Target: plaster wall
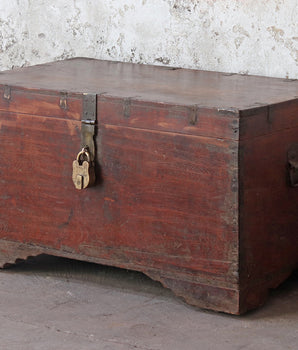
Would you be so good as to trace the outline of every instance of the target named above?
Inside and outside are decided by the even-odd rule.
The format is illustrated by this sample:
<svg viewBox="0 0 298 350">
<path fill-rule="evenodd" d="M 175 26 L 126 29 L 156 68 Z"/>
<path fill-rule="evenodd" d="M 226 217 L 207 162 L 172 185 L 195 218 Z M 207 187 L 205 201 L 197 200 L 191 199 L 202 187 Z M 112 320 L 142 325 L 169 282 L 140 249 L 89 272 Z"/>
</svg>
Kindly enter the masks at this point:
<svg viewBox="0 0 298 350">
<path fill-rule="evenodd" d="M 96 58 L 192 68 L 287 78 L 298 78 L 298 0 L 141 0 L 0 0 L 0 71 L 14 67 L 34 64 L 78 56 L 84 56 Z"/>
</svg>

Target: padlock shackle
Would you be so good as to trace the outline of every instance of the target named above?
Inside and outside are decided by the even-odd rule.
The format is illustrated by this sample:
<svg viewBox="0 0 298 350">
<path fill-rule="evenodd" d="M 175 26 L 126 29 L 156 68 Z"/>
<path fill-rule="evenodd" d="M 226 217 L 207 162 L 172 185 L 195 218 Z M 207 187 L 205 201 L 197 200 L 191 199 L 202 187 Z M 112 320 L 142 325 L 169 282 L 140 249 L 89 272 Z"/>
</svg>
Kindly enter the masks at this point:
<svg viewBox="0 0 298 350">
<path fill-rule="evenodd" d="M 85 155 L 87 159 L 87 162 L 90 163 L 90 154 L 88 150 L 89 149 L 85 147 L 78 153 L 77 158 L 77 160 L 80 164 L 80 157 L 83 155 Z"/>
</svg>

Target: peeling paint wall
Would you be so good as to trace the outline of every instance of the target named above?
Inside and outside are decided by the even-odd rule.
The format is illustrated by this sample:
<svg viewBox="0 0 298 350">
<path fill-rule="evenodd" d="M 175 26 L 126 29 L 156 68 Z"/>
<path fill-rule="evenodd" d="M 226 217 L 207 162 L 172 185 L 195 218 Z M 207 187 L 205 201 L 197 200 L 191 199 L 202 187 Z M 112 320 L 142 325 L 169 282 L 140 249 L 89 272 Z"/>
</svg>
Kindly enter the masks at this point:
<svg viewBox="0 0 298 350">
<path fill-rule="evenodd" d="M 0 0 L 0 70 L 9 69 L 15 66 L 29 65 L 77 56 L 83 56 L 148 64 L 166 65 L 211 70 L 293 78 L 298 78 L 298 0 L 140 0 Z"/>
</svg>

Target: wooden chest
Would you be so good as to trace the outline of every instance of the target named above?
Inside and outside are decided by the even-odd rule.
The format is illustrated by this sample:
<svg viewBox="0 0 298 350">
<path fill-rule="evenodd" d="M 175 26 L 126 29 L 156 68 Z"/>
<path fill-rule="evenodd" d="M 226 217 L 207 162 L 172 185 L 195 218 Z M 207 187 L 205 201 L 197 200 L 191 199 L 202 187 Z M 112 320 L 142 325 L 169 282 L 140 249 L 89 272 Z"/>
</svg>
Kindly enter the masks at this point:
<svg viewBox="0 0 298 350">
<path fill-rule="evenodd" d="M 259 306 L 264 302 L 269 289 L 278 286 L 298 265 L 298 81 L 151 66 L 79 58 L 0 73 L 0 263 L 2 267 L 26 257 L 46 253 L 141 271 L 171 289 L 189 303 L 200 307 L 237 314 Z M 79 166 L 85 161 L 91 169 L 95 169 L 96 180 L 94 186 L 76 190 L 75 185 L 88 184 L 85 175 L 76 174 L 73 182 L 73 163 L 82 147 L 87 147 L 78 159 Z"/>
</svg>

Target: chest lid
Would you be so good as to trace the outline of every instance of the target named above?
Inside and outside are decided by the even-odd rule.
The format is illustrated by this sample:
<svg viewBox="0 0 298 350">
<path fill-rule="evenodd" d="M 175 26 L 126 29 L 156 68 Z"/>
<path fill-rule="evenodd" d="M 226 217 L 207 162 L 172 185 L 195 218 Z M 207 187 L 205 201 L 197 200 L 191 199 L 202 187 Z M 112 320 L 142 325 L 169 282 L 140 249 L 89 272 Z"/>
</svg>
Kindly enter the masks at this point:
<svg viewBox="0 0 298 350">
<path fill-rule="evenodd" d="M 175 68 L 106 61 L 84 58 L 72 59 L 0 72 L 0 86 L 3 99 L 9 100 L 10 89 L 20 89 L 37 93 L 51 92 L 61 96 L 61 92 L 70 95 L 94 94 L 98 96 L 98 111 L 102 109 L 103 103 L 107 101 L 111 102 L 111 108 L 105 112 L 101 119 L 103 123 L 114 123 L 143 128 L 149 128 L 167 131 L 226 138 L 231 139 L 238 139 L 239 118 L 259 113 L 255 111 L 269 106 L 291 101 L 298 105 L 298 81 L 294 80 L 263 77 Z M 157 111 L 154 115 L 148 110 L 148 106 L 155 106 Z M 68 118 L 81 119 L 78 115 L 73 118 L 68 110 Z M 60 106 L 63 110 L 63 95 L 60 99 Z"/>
</svg>

